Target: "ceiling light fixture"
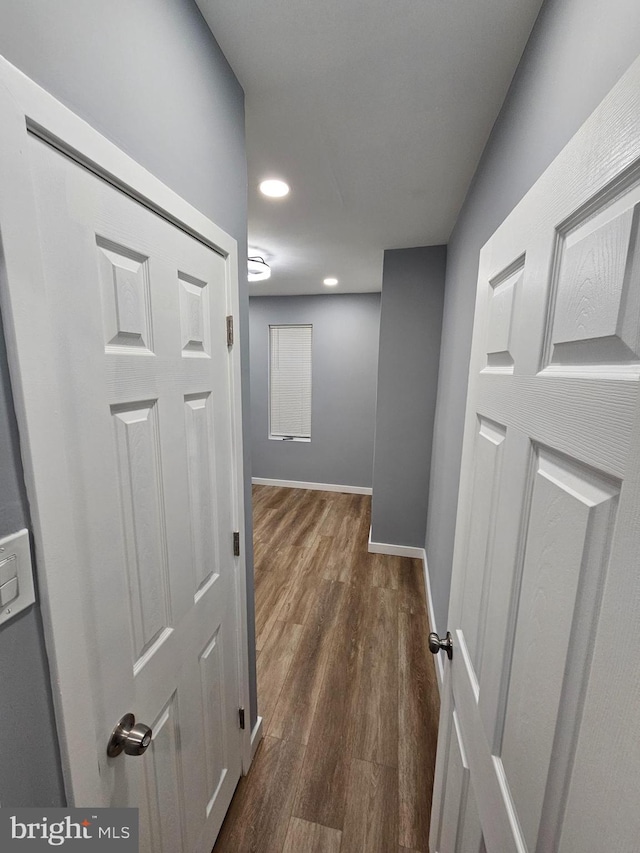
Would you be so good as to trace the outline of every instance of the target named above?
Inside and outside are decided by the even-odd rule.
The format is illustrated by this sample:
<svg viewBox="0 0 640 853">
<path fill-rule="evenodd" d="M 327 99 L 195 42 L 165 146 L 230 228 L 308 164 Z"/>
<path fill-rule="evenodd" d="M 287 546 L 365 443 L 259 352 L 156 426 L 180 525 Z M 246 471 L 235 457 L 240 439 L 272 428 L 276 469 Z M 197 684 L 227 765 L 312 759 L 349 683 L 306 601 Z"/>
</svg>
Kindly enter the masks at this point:
<svg viewBox="0 0 640 853">
<path fill-rule="evenodd" d="M 254 256 L 247 259 L 248 273 L 248 278 L 249 282 L 256 282 L 269 279 L 271 275 L 271 268 L 262 257 Z"/>
<path fill-rule="evenodd" d="M 281 198 L 287 196 L 290 191 L 289 185 L 285 182 L 279 179 L 268 179 L 263 181 L 259 184 L 259 188 L 263 195 L 272 198 Z"/>
<path fill-rule="evenodd" d="M 323 280 L 323 284 L 329 286 L 336 286 L 338 283 L 338 279 L 333 277 L 330 277 Z"/>
</svg>

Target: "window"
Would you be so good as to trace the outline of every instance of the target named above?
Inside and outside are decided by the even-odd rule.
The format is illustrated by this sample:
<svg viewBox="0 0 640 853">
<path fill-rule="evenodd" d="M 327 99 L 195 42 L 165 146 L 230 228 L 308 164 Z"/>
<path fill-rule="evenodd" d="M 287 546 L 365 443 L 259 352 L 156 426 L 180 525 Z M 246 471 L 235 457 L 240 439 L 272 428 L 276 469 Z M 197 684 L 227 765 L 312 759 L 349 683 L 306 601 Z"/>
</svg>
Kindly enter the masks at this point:
<svg viewBox="0 0 640 853">
<path fill-rule="evenodd" d="M 312 325 L 271 325 L 269 329 L 269 439 L 311 441 L 311 427 Z"/>
</svg>

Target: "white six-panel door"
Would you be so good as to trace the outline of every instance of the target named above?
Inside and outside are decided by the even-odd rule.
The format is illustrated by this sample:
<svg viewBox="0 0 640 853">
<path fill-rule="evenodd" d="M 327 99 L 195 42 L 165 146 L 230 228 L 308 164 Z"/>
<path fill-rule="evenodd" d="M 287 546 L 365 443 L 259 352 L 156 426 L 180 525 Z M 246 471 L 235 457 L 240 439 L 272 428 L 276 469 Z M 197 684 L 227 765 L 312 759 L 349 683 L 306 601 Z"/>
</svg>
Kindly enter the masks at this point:
<svg viewBox="0 0 640 853">
<path fill-rule="evenodd" d="M 227 341 L 226 316 L 238 307 L 234 242 L 5 63 L 0 66 L 27 101 L 23 108 L 66 133 L 150 194 L 125 192 L 84 165 L 56 148 L 42 126 L 27 133 L 24 117 L 0 88 L 2 175 L 9 192 L 0 207 L 4 258 L 3 303 L 30 495 L 68 796 L 73 805 L 140 807 L 141 852 L 202 853 L 211 849 L 247 757 L 246 733 L 239 731 L 238 709 L 247 688 L 242 562 L 234 555 L 233 532 L 241 525 L 238 360 Z M 106 757 L 110 732 L 127 711 L 153 728 L 153 741 L 144 756 Z M 37 414 L 42 400 L 49 400 L 44 419 Z M 174 225 L 162 207 L 178 214 Z"/>
<path fill-rule="evenodd" d="M 455 648 L 445 674 L 431 838 L 431 853 L 636 853 L 640 836 L 640 811 L 638 807 L 640 694 L 638 672 L 640 657 L 640 170 L 640 63 L 636 63 L 483 248 L 480 261 L 449 622 Z"/>
</svg>

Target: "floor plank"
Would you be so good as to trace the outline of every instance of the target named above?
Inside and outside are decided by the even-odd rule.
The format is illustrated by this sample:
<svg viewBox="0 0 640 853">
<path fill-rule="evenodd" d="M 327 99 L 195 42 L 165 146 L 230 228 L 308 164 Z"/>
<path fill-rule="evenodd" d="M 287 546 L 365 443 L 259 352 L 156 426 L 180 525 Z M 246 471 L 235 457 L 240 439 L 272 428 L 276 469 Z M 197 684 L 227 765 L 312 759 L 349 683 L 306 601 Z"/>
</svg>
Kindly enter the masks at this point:
<svg viewBox="0 0 640 853">
<path fill-rule="evenodd" d="M 264 486 L 259 486 L 258 490 L 264 490 L 265 497 L 264 506 L 268 509 L 281 509 L 289 506 L 293 506 L 300 500 L 301 494 L 299 490 Z"/>
<path fill-rule="evenodd" d="M 277 510 L 264 508 L 254 514 L 253 534 L 254 548 L 254 561 L 257 562 L 255 559 L 255 553 L 258 549 L 258 544 L 265 548 L 270 544 L 269 541 L 271 537 L 273 524 L 280 518 Z"/>
<path fill-rule="evenodd" d="M 433 656 L 429 653 L 427 642 L 428 622 L 425 614 L 400 611 L 399 618 L 398 670 L 399 674 L 399 727 L 402 734 L 399 744 L 398 764 L 399 792 L 399 842 L 408 848 L 423 851 L 429 851 L 428 841 L 432 792 L 433 788 L 439 707 L 439 700 Z"/>
<path fill-rule="evenodd" d="M 316 603 L 302 634 L 268 731 L 274 737 L 294 739 L 306 744 L 308 740 L 314 712 L 323 678 L 332 638 L 332 633 L 339 609 L 344 585 L 322 580 Z"/>
<path fill-rule="evenodd" d="M 341 853 L 388 853 L 398 847 L 398 783 L 397 772 L 391 768 L 353 759 L 350 768 L 346 812 L 343 833 Z"/>
<path fill-rule="evenodd" d="M 293 813 L 301 818 L 339 829 L 343 827 L 351 750 L 350 742 L 359 722 L 357 703 L 357 687 L 363 659 L 365 618 L 367 601 L 361 590 L 349 585 L 345 590 L 335 632 L 332 651 L 316 707 Z"/>
<path fill-rule="evenodd" d="M 277 549 L 290 544 L 291 522 L 296 513 L 308 498 L 308 493 L 292 489 L 276 489 L 286 493 L 282 500 L 275 499 L 267 504 L 266 509 L 275 510 L 275 514 L 271 519 L 269 526 L 264 532 L 263 536 L 267 542 Z M 257 520 L 254 519 L 254 527 Z"/>
<path fill-rule="evenodd" d="M 266 731 L 286 679 L 292 661 L 300 640 L 302 629 L 300 625 L 276 621 L 270 633 L 260 654 L 262 659 L 257 671 L 258 703 L 258 712 L 263 718 L 263 726 Z"/>
<path fill-rule="evenodd" d="M 328 509 L 328 505 L 326 501 L 322 499 L 314 499 L 316 500 L 306 502 L 304 506 L 297 511 L 293 519 L 291 519 L 290 539 L 289 539 L 291 545 L 309 547 L 319 532 Z"/>
<path fill-rule="evenodd" d="M 323 493 L 310 490 L 292 490 L 295 496 L 280 508 L 280 516 L 284 515 L 286 523 L 278 527 L 278 534 L 286 544 L 293 545 L 300 528 L 306 524 L 309 518 L 319 511 L 324 509 Z"/>
<path fill-rule="evenodd" d="M 313 544 L 309 547 L 302 549 L 300 562 L 293 573 L 288 593 L 286 594 L 279 618 L 283 621 L 293 622 L 300 625 L 305 624 L 315 604 L 322 580 L 322 568 L 333 544 L 324 537 L 313 538 Z"/>
<path fill-rule="evenodd" d="M 402 566 L 402 558 L 397 556 L 376 554 L 372 558 L 372 566 L 373 574 L 372 583 L 376 586 L 394 590 L 398 590 L 400 585 L 400 574 Z"/>
<path fill-rule="evenodd" d="M 296 565 L 302 560 L 302 549 L 284 548 L 277 552 L 273 556 L 274 563 L 270 569 L 256 569 L 254 582 L 255 598 L 256 649 L 262 649 L 283 605 L 290 588 Z"/>
<path fill-rule="evenodd" d="M 361 538 L 359 521 L 350 515 L 344 515 L 341 519 L 337 534 L 333 539 L 333 548 L 324 569 L 324 577 L 342 582 L 349 582 L 352 574 L 351 565 L 357 554 L 362 551 L 363 545 Z"/>
<path fill-rule="evenodd" d="M 269 488 L 259 485 L 254 485 L 252 489 L 252 499 L 254 519 L 260 516 L 260 513 L 267 508 L 266 504 L 269 499 L 270 493 Z"/>
<path fill-rule="evenodd" d="M 399 571 L 399 608 L 405 612 L 426 614 L 427 609 L 423 567 L 420 560 L 409 558 L 399 558 L 400 562 Z"/>
<path fill-rule="evenodd" d="M 352 754 L 362 760 L 397 768 L 398 762 L 398 595 L 395 590 L 372 587 L 368 591 L 369 601 L 365 626 L 363 661 L 360 671 L 356 703 L 358 710 L 358 722 L 352 744 Z"/>
<path fill-rule="evenodd" d="M 255 757 L 250 776 L 241 779 L 212 853 L 281 853 L 285 842 L 291 809 L 299 772 L 304 757 L 304 746 L 294 741 L 286 741 L 265 737 Z M 260 796 L 256 796 L 256 790 L 260 790 Z"/>
<path fill-rule="evenodd" d="M 349 498 L 349 503 L 343 503 L 339 510 L 339 524 L 337 532 L 334 537 L 334 548 L 332 554 L 333 559 L 330 563 L 330 568 L 335 574 L 335 579 L 344 582 L 351 582 L 351 562 L 357 557 L 369 557 L 368 550 L 368 540 L 370 521 L 368 506 L 370 500 L 369 496 L 346 495 L 342 497 Z M 368 502 L 364 505 L 356 504 L 353 499 Z"/>
<path fill-rule="evenodd" d="M 333 493 L 331 497 L 327 497 L 327 511 L 323 519 L 319 529 L 319 535 L 333 538 L 337 535 L 344 513 L 342 508 L 344 503 L 340 499 L 344 496 L 339 493 Z"/>
<path fill-rule="evenodd" d="M 262 540 L 254 540 L 254 570 L 269 569 L 272 564 L 273 566 L 273 550 L 270 544 Z"/>
<path fill-rule="evenodd" d="M 343 575 L 344 582 L 357 585 L 359 588 L 364 589 L 371 587 L 373 580 L 373 570 L 374 560 L 376 555 L 370 554 L 365 546 L 359 548 L 355 551 L 346 565 L 346 570 Z M 363 536 L 362 529 L 359 534 L 360 539 Z"/>
<path fill-rule="evenodd" d="M 290 822 L 283 853 L 340 853 L 342 833 L 340 831 L 296 818 L 292 818 Z"/>
</svg>

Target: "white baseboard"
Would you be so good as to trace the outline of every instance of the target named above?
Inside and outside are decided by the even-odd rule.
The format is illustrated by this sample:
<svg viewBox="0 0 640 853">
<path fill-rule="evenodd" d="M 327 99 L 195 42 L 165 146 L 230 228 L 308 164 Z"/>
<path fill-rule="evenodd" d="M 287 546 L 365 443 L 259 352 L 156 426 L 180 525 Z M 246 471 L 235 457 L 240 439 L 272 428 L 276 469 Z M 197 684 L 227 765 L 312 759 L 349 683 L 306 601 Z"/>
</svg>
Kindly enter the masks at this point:
<svg viewBox="0 0 640 853">
<path fill-rule="evenodd" d="M 263 735 L 263 718 L 258 715 L 255 725 L 251 734 L 251 760 L 252 762 Z"/>
<path fill-rule="evenodd" d="M 399 556 L 413 558 L 422 559 L 424 549 L 417 547 L 407 546 L 377 542 L 373 542 L 371 538 L 371 529 L 370 527 L 368 542 L 368 552 L 374 553 Z"/>
<path fill-rule="evenodd" d="M 293 481 L 255 477 L 252 480 L 252 484 L 290 488 L 355 494 L 372 495 L 372 487 L 353 486 L 299 481 Z"/>
<path fill-rule="evenodd" d="M 426 553 L 426 549 L 422 549 L 422 556 L 425 586 L 427 598 L 428 615 L 430 628 L 431 632 L 438 633 L 435 617 L 429 572 Z M 444 664 L 442 654 L 435 655 L 435 665 L 439 691 L 442 693 L 442 688 L 444 677 Z"/>
</svg>

